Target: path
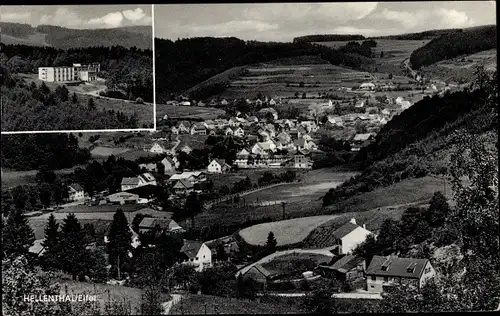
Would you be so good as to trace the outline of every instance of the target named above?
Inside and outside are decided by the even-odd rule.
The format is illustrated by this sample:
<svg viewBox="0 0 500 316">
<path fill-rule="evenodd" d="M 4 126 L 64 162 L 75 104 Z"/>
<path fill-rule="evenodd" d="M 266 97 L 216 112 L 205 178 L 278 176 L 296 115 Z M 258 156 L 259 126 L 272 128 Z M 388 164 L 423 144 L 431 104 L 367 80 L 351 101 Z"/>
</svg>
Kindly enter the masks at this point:
<svg viewBox="0 0 500 316">
<path fill-rule="evenodd" d="M 171 300 L 164 303 L 162 303 L 163 311 L 162 315 L 168 315 L 172 307 L 180 301 L 182 297 L 182 295 L 178 294 L 170 294 L 172 298 Z"/>
<path fill-rule="evenodd" d="M 300 248 L 281 251 L 276 252 L 265 257 L 245 267 L 238 271 L 237 270 L 236 276 L 237 276 L 241 273 L 245 273 L 254 266 L 258 264 L 262 264 L 268 262 L 277 257 L 282 256 L 287 254 L 298 253 L 311 253 L 324 255 L 332 257 L 334 257 L 334 256 L 329 250 L 333 248 L 333 246 L 331 247 L 324 248 L 318 249 L 298 249 Z"/>
<path fill-rule="evenodd" d="M 170 150 L 171 153 L 174 154 L 175 154 L 175 152 L 176 148 L 180 145 L 181 141 L 179 138 L 179 136 L 178 134 L 176 138 L 176 142 L 175 144 Z"/>
</svg>

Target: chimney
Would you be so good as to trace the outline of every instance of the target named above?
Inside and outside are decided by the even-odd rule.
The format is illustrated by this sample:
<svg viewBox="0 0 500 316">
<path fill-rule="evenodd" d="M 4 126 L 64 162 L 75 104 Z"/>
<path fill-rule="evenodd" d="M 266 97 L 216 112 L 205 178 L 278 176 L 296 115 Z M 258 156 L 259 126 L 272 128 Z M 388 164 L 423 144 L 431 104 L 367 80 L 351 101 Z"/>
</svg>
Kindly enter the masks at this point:
<svg viewBox="0 0 500 316">
<path fill-rule="evenodd" d="M 365 230 L 366 228 L 366 224 L 363 224 L 362 228 L 363 227 Z"/>
<path fill-rule="evenodd" d="M 351 218 L 350 222 L 353 224 L 356 224 L 356 222 L 355 218 Z"/>
</svg>

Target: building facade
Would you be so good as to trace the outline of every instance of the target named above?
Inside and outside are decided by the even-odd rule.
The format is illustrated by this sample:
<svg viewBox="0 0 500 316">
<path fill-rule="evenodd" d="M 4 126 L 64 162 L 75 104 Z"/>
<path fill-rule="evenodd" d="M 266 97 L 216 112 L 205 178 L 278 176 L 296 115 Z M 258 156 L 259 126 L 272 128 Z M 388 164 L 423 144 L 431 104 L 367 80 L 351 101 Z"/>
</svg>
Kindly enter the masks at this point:
<svg viewBox="0 0 500 316">
<path fill-rule="evenodd" d="M 38 67 L 38 78 L 43 81 L 50 82 L 58 82 L 93 81 L 97 80 L 97 74 L 100 70 L 100 64 L 96 63 L 91 64 L 73 64 L 73 66 L 45 67 Z"/>
</svg>

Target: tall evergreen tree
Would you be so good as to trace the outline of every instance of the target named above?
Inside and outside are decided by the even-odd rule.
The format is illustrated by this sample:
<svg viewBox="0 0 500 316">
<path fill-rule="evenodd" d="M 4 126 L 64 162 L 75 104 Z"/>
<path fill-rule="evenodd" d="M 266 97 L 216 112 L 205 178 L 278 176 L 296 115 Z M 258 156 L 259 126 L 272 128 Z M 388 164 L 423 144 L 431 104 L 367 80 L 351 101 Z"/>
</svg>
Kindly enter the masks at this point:
<svg viewBox="0 0 500 316">
<path fill-rule="evenodd" d="M 115 213 L 110 228 L 108 236 L 108 242 L 107 246 L 110 262 L 114 266 L 120 265 L 121 266 L 127 257 L 128 250 L 131 248 L 132 237 L 132 233 L 130 230 L 127 219 L 122 209 L 118 209 Z"/>
<path fill-rule="evenodd" d="M 20 209 L 14 209 L 11 213 L 7 219 L 5 226 L 2 230 L 2 244 L 5 254 L 19 254 L 28 253 L 30 247 L 34 245 L 35 237 L 33 230 L 29 225 L 28 220 L 24 215 Z"/>
<path fill-rule="evenodd" d="M 426 221 L 428 222 L 431 227 L 437 227 L 443 224 L 450 213 L 450 208 L 444 195 L 438 190 L 433 196 L 430 202 L 430 206 L 428 208 L 426 214 L 425 212 L 426 217 Z"/>
<path fill-rule="evenodd" d="M 193 229 L 195 227 L 195 223 L 194 219 L 197 214 L 201 212 L 202 208 L 202 203 L 199 198 L 198 194 L 195 192 L 191 192 L 186 199 L 185 206 L 185 214 L 191 218 L 191 224 Z"/>
<path fill-rule="evenodd" d="M 273 253 L 276 251 L 277 241 L 275 237 L 273 232 L 271 230 L 268 235 L 266 245 L 266 249 L 270 252 L 268 253 Z"/>
<path fill-rule="evenodd" d="M 42 244 L 44 251 L 43 256 L 42 256 L 44 264 L 48 267 L 56 268 L 60 266 L 60 246 L 61 238 L 59 229 L 59 225 L 55 219 L 54 215 L 52 213 L 49 217 L 47 224 L 44 231 L 44 239 Z"/>
<path fill-rule="evenodd" d="M 72 212 L 63 220 L 61 239 L 61 259 L 60 261 L 62 269 L 69 273 L 71 273 L 74 280 L 76 280 L 77 276 L 84 271 L 87 253 L 86 250 L 86 246 L 84 243 L 84 234 L 82 230 L 81 225 L 76 217 Z"/>
</svg>

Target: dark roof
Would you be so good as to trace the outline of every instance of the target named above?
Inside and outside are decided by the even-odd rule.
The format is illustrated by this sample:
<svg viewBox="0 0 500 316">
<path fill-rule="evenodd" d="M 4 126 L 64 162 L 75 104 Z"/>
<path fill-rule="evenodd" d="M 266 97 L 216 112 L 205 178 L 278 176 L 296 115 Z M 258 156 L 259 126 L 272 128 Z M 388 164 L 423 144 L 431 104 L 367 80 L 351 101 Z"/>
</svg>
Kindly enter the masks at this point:
<svg viewBox="0 0 500 316">
<path fill-rule="evenodd" d="M 199 250 L 203 244 L 203 242 L 190 240 L 184 240 L 184 243 L 180 251 L 180 252 L 185 254 L 188 258 L 194 258 L 198 254 Z"/>
<path fill-rule="evenodd" d="M 366 275 L 393 276 L 409 278 L 419 278 L 427 263 L 429 259 L 402 258 L 391 256 L 386 257 L 382 256 L 374 256 L 369 266 L 366 271 Z M 414 272 L 408 272 L 407 269 L 410 265 L 414 265 Z M 383 265 L 388 265 L 387 271 L 383 271 L 382 268 Z"/>
<path fill-rule="evenodd" d="M 139 179 L 136 177 L 124 177 L 123 179 L 122 177 L 121 185 L 137 185 L 139 183 Z"/>
<path fill-rule="evenodd" d="M 74 183 L 69 186 L 74 189 L 76 191 L 82 191 L 84 190 L 82 186 L 81 185 L 77 183 Z"/>
<path fill-rule="evenodd" d="M 359 226 L 350 222 L 347 222 L 347 223 L 343 225 L 334 231 L 333 234 L 336 238 L 340 239 L 344 237 L 359 227 Z"/>
<path fill-rule="evenodd" d="M 252 267 L 255 268 L 258 272 L 262 273 L 265 277 L 269 277 L 273 274 L 272 273 L 261 265 L 259 264 L 255 265 Z"/>
<path fill-rule="evenodd" d="M 358 256 L 350 255 L 346 255 L 328 267 L 329 268 L 344 273 L 356 267 L 365 260 L 362 257 Z"/>
<path fill-rule="evenodd" d="M 159 218 L 154 218 L 146 217 L 139 223 L 139 228 L 155 228 L 153 227 L 158 226 L 161 228 L 168 228 L 169 224 L 172 220 L 171 219 Z"/>
<path fill-rule="evenodd" d="M 194 187 L 194 184 L 189 181 L 190 180 L 184 179 L 180 179 L 174 186 L 174 188 L 180 188 L 185 187 L 183 188 L 189 189 Z"/>
</svg>

